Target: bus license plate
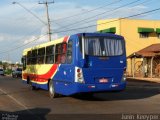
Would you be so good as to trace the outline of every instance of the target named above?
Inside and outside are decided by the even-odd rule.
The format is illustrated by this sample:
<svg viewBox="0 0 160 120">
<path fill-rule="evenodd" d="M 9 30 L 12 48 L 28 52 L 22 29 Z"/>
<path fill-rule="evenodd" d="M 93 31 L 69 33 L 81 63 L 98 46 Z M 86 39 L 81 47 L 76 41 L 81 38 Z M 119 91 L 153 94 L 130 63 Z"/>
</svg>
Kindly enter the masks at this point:
<svg viewBox="0 0 160 120">
<path fill-rule="evenodd" d="M 99 78 L 99 83 L 107 83 L 108 81 L 109 80 L 105 78 L 101 78 L 100 80 Z"/>
</svg>

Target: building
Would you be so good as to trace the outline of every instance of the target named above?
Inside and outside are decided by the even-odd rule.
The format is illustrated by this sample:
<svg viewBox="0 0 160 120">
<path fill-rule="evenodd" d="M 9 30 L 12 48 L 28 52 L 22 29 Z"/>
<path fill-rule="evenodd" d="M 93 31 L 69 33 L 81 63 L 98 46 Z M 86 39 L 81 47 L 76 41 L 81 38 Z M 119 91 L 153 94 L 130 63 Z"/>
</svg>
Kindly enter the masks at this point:
<svg viewBox="0 0 160 120">
<path fill-rule="evenodd" d="M 112 33 L 124 36 L 126 43 L 127 57 L 151 45 L 155 44 L 160 43 L 160 20 L 148 20 L 130 19 L 126 19 L 121 18 L 117 19 L 97 20 L 97 31 L 107 33 Z M 134 61 L 134 65 L 132 59 L 127 59 L 127 69 L 128 75 L 133 75 L 133 68 L 134 66 L 134 71 L 139 68 L 140 65 L 142 65 L 143 60 L 144 56 L 140 57 Z M 148 66 L 150 66 L 149 64 Z"/>
</svg>

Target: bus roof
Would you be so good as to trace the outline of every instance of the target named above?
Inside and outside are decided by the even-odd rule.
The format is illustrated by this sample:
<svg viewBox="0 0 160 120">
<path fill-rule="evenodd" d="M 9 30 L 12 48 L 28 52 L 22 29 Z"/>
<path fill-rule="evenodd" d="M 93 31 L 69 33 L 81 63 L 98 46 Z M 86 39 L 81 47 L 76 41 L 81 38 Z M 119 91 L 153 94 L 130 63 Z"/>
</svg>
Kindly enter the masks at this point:
<svg viewBox="0 0 160 120">
<path fill-rule="evenodd" d="M 23 51 L 23 55 L 26 55 L 28 51 L 33 50 L 31 49 L 36 49 L 40 48 L 54 44 L 57 44 L 62 42 L 66 40 L 64 39 L 66 39 L 70 36 L 66 36 L 52 41 L 51 41 L 37 45 L 29 48 L 24 49 Z"/>
<path fill-rule="evenodd" d="M 76 35 L 82 35 L 90 37 L 93 36 L 106 36 L 115 38 L 120 39 L 124 39 L 124 37 L 123 36 L 111 33 L 102 33 L 97 32 L 93 33 L 80 33 Z"/>
</svg>

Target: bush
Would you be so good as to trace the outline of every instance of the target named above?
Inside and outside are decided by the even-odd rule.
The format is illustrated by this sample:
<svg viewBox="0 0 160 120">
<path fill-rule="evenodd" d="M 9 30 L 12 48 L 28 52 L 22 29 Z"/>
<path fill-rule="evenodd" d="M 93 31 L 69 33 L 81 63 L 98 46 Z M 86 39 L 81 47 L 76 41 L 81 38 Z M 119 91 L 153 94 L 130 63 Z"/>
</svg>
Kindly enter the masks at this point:
<svg viewBox="0 0 160 120">
<path fill-rule="evenodd" d="M 10 69 L 6 69 L 5 72 L 5 74 L 10 75 L 12 72 L 12 70 Z"/>
</svg>

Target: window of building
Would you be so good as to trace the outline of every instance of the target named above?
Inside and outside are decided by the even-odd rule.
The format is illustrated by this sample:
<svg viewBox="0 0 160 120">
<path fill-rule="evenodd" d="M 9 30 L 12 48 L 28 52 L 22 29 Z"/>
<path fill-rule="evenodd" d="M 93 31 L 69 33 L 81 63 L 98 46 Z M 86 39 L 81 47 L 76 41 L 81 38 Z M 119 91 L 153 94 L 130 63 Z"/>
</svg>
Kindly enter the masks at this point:
<svg viewBox="0 0 160 120">
<path fill-rule="evenodd" d="M 54 62 L 54 46 L 53 45 L 51 46 L 46 47 L 46 64 L 53 64 Z"/>
<path fill-rule="evenodd" d="M 154 33 L 154 31 L 155 33 L 154 28 L 148 28 L 144 27 L 146 28 L 142 27 L 138 27 L 138 32 L 140 36 L 140 38 L 148 38 L 150 33 Z"/>
<path fill-rule="evenodd" d="M 149 33 L 145 32 L 143 33 L 139 33 L 141 39 L 142 38 L 148 38 L 149 37 Z"/>
<path fill-rule="evenodd" d="M 160 33 L 157 33 L 157 36 L 160 40 Z"/>
<path fill-rule="evenodd" d="M 116 27 L 113 27 L 105 29 L 98 31 L 101 33 L 110 33 L 115 34 L 116 32 Z"/>
<path fill-rule="evenodd" d="M 37 63 L 39 64 L 43 64 L 44 62 L 45 50 L 45 48 L 40 48 L 39 50 L 38 48 L 38 52 Z"/>
</svg>

